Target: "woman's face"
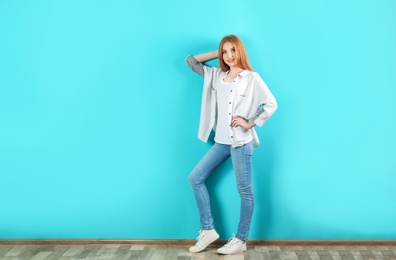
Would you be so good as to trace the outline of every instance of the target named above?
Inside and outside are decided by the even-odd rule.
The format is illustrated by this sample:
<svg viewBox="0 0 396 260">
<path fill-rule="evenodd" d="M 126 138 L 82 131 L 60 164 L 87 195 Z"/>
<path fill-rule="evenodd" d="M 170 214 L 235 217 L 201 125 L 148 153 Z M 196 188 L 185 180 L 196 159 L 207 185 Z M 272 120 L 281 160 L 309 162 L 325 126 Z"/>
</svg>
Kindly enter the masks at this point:
<svg viewBox="0 0 396 260">
<path fill-rule="evenodd" d="M 223 45 L 222 51 L 223 61 L 230 67 L 238 66 L 237 65 L 235 52 L 235 48 L 232 43 L 229 42 L 225 42 Z"/>
</svg>

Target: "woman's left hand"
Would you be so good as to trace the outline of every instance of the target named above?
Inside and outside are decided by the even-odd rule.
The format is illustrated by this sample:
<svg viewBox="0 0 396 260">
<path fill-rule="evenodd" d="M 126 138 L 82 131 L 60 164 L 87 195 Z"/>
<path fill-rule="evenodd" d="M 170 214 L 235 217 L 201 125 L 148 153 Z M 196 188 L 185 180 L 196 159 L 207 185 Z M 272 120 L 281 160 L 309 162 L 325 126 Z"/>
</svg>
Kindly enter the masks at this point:
<svg viewBox="0 0 396 260">
<path fill-rule="evenodd" d="M 247 130 L 255 126 L 255 125 L 254 121 L 249 122 L 244 118 L 240 116 L 233 116 L 232 119 L 231 123 L 231 127 L 235 127 L 240 126 Z"/>
</svg>

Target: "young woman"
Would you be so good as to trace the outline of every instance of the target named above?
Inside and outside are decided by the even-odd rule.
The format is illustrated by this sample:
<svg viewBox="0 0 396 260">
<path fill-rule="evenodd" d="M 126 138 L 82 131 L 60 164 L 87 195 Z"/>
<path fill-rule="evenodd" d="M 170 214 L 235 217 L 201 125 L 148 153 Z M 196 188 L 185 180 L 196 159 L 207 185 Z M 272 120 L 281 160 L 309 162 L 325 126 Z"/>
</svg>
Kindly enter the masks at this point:
<svg viewBox="0 0 396 260">
<path fill-rule="evenodd" d="M 262 126 L 277 109 L 277 102 L 265 83 L 258 74 L 252 70 L 242 41 L 235 35 L 224 36 L 217 51 L 186 57 L 186 63 L 191 69 L 204 77 L 204 83 L 199 131 L 199 138 L 206 143 L 211 131 L 215 130 L 214 145 L 201 160 L 191 172 L 188 179 L 191 185 L 199 209 L 201 228 L 196 244 L 188 249 L 194 253 L 202 251 L 210 244 L 220 237 L 214 228 L 209 196 L 205 183 L 208 176 L 222 163 L 231 156 L 236 179 L 237 187 L 241 198 L 240 219 L 236 235 L 231 238 L 227 244 L 216 251 L 221 254 L 231 254 L 248 250 L 246 246 L 254 205 L 254 201 L 251 177 L 252 151 L 260 144 L 253 126 Z M 206 66 L 203 62 L 219 57 L 220 68 Z"/>
</svg>

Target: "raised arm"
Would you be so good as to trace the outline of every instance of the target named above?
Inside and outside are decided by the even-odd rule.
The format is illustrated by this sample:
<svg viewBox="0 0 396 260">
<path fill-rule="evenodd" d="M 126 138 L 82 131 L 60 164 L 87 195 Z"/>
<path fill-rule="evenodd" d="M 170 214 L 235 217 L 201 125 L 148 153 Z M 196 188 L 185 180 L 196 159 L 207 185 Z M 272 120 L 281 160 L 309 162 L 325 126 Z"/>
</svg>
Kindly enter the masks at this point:
<svg viewBox="0 0 396 260">
<path fill-rule="evenodd" d="M 205 53 L 192 56 L 188 56 L 185 61 L 186 61 L 186 64 L 195 72 L 202 76 L 204 76 L 203 63 L 204 62 L 218 57 L 218 53 L 217 51 L 213 51 L 211 52 Z"/>
<path fill-rule="evenodd" d="M 201 54 L 194 55 L 193 57 L 198 61 L 203 63 L 203 62 L 213 59 L 218 58 L 218 51 L 216 50 L 214 51 Z"/>
</svg>

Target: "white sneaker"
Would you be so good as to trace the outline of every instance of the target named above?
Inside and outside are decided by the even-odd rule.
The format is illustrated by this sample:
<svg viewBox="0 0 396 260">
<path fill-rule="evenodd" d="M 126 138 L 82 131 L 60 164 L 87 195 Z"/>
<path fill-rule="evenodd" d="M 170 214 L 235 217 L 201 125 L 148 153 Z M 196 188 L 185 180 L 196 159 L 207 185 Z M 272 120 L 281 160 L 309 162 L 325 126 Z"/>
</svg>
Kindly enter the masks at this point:
<svg viewBox="0 0 396 260">
<path fill-rule="evenodd" d="M 199 235 L 197 238 L 197 243 L 193 246 L 189 248 L 189 251 L 193 253 L 197 253 L 202 251 L 210 244 L 219 238 L 219 234 L 214 230 L 216 229 L 212 229 L 210 230 L 203 230 L 199 231 Z"/>
<path fill-rule="evenodd" d="M 239 239 L 234 236 L 232 236 L 226 245 L 225 245 L 217 250 L 218 253 L 220 254 L 224 254 L 226 255 L 235 253 L 242 252 L 247 250 L 246 244 L 247 243 Z"/>
</svg>

